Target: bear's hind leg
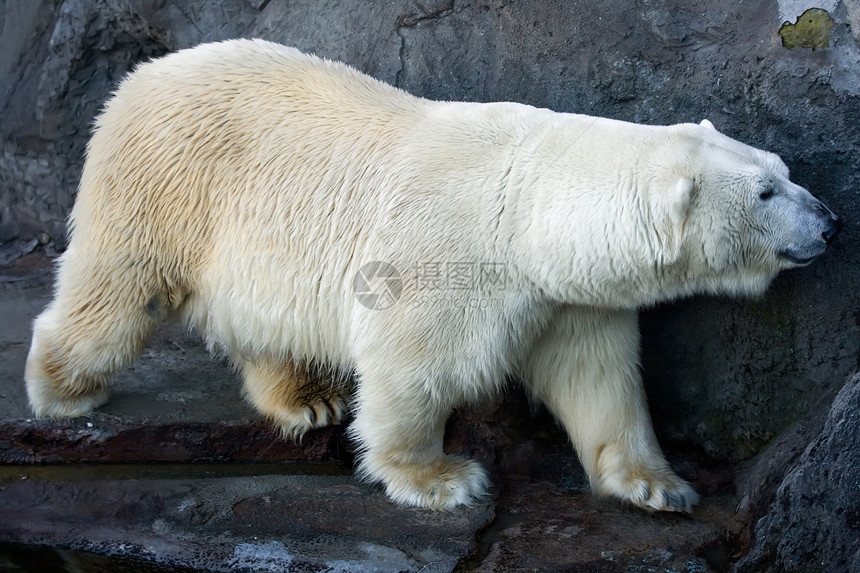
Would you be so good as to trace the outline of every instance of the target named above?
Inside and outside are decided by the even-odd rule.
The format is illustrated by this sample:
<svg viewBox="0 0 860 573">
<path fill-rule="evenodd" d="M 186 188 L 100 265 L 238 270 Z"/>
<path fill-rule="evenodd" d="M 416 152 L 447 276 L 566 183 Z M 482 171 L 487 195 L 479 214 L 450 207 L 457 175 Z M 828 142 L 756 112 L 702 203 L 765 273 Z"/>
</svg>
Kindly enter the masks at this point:
<svg viewBox="0 0 860 573">
<path fill-rule="evenodd" d="M 239 361 L 243 379 L 243 391 L 247 400 L 279 429 L 284 437 L 298 440 L 309 430 L 339 423 L 347 408 L 347 401 L 344 396 L 344 387 L 332 380 L 326 381 L 314 372 L 307 370 L 300 372 L 292 361 L 282 362 L 261 358 L 247 359 Z"/>
<path fill-rule="evenodd" d="M 594 490 L 599 493 L 613 495 L 649 510 L 689 512 L 699 498 L 694 490 L 674 474 L 661 452 L 652 428 L 639 368 L 639 336 L 637 314 L 633 311 L 608 311 L 570 306 L 557 318 L 534 347 L 524 379 L 530 391 L 543 402 L 565 427 L 574 444 Z"/>
<path fill-rule="evenodd" d="M 55 298 L 34 322 L 34 332 L 25 370 L 26 387 L 31 408 L 37 416 L 58 417 L 74 417 L 86 414 L 108 401 L 108 378 L 118 369 L 132 363 L 141 353 L 145 341 L 166 313 L 155 295 L 143 300 L 138 284 L 127 284 L 122 278 L 101 275 L 91 266 L 67 257 L 62 266 Z"/>
<path fill-rule="evenodd" d="M 437 510 L 450 509 L 461 504 L 470 504 L 476 499 L 486 495 L 488 480 L 485 470 L 477 462 L 458 456 L 443 454 L 444 427 L 452 409 L 447 396 L 429 392 L 423 381 L 391 381 L 387 384 L 383 374 L 359 370 L 360 378 L 355 419 L 350 428 L 350 434 L 358 443 L 361 453 L 359 473 L 364 479 L 373 482 L 382 482 L 390 499 L 397 503 Z"/>
</svg>

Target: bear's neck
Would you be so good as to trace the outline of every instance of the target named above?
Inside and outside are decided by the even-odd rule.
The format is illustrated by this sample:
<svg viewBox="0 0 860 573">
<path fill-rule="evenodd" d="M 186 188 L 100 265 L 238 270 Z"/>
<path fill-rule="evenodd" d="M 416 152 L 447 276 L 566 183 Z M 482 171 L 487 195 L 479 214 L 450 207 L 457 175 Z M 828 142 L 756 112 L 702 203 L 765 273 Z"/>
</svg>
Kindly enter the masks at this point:
<svg viewBox="0 0 860 573">
<path fill-rule="evenodd" d="M 673 155 L 667 151 L 670 127 L 645 126 L 590 116 L 546 112 L 533 115 L 534 125 L 518 146 L 510 171 L 508 189 L 509 217 L 502 226 L 509 235 L 524 275 L 549 297 L 560 302 L 618 308 L 636 308 L 688 293 L 690 285 L 683 284 L 682 273 L 670 272 L 652 228 L 647 198 L 652 187 L 669 186 L 681 173 L 682 165 L 666 165 L 664 159 Z"/>
<path fill-rule="evenodd" d="M 413 162 L 420 156 L 420 168 L 402 183 L 409 188 L 409 212 L 419 212 L 425 233 L 413 238 L 406 251 L 428 256 L 444 252 L 448 261 L 503 262 L 521 290 L 556 302 L 631 309 L 700 290 L 679 266 L 668 264 L 651 224 L 647 196 L 657 188 L 668 188 L 686 169 L 677 156 L 678 126 L 655 127 L 575 114 L 563 114 L 514 103 L 483 104 L 428 102 L 422 117 L 413 128 L 403 155 Z"/>
</svg>

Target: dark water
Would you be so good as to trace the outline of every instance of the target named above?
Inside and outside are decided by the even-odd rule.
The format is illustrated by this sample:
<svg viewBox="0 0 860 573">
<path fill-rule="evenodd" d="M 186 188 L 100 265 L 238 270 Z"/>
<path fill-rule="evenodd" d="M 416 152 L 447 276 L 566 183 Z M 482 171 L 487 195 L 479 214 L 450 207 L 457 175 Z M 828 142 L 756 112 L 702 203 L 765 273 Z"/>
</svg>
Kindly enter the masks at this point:
<svg viewBox="0 0 860 573">
<path fill-rule="evenodd" d="M 39 466 L 35 465 L 0 465 L 0 486 L 6 483 L 23 479 L 30 479 L 46 481 L 74 481 L 184 479 L 238 477 L 269 475 L 350 475 L 353 471 L 348 467 L 337 463 L 285 462 L 281 463 L 172 464 L 72 464 Z"/>
<path fill-rule="evenodd" d="M 117 557 L 110 557 L 79 551 L 72 551 L 43 546 L 24 545 L 13 543 L 0 543 L 0 572 L 5 573 L 127 573 L 144 573 L 167 572 L 190 573 L 199 571 L 195 569 L 167 566 Z"/>
</svg>

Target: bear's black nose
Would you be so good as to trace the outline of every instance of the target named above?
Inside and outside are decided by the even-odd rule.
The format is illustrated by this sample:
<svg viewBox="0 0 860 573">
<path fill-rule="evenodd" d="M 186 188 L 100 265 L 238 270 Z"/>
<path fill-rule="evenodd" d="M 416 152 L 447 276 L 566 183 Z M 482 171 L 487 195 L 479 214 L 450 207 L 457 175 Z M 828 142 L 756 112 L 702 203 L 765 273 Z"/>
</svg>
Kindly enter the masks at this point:
<svg viewBox="0 0 860 573">
<path fill-rule="evenodd" d="M 831 219 L 826 230 L 822 233 L 822 237 L 827 244 L 830 245 L 843 226 L 842 219 L 834 215 Z"/>
</svg>

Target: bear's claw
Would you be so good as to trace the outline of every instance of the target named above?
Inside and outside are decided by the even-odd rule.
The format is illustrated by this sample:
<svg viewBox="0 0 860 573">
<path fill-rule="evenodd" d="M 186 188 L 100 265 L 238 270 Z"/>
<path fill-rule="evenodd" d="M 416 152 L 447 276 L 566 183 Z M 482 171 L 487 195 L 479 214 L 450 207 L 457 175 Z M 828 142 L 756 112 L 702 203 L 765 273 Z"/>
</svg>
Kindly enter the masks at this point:
<svg viewBox="0 0 860 573">
<path fill-rule="evenodd" d="M 347 402 L 341 396 L 334 395 L 290 410 L 283 409 L 271 420 L 279 429 L 283 437 L 297 442 L 310 430 L 338 424 L 347 410 Z"/>
<path fill-rule="evenodd" d="M 625 494 L 625 489 L 623 485 L 619 484 L 612 488 L 602 487 L 600 492 L 610 494 L 628 501 L 649 511 L 665 511 L 690 513 L 693 507 L 698 501 L 698 494 L 686 483 L 673 475 L 666 475 L 659 478 L 655 475 L 650 477 L 648 482 L 641 478 L 637 480 L 638 484 L 630 488 L 632 494 Z"/>
<path fill-rule="evenodd" d="M 631 462 L 629 453 L 619 443 L 602 449 L 598 464 L 598 472 L 591 480 L 596 493 L 617 497 L 649 511 L 691 512 L 699 497 L 691 486 L 676 476 L 662 457 Z"/>
</svg>

